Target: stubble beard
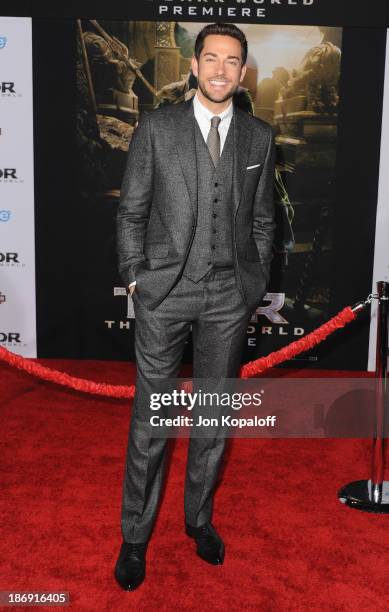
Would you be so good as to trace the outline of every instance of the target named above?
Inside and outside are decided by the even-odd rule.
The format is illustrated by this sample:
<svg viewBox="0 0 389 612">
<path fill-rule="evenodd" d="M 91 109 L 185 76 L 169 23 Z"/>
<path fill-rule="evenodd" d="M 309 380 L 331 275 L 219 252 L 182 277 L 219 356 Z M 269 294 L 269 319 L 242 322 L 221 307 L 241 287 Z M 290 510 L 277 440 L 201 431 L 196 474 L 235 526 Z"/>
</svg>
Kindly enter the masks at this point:
<svg viewBox="0 0 389 612">
<path fill-rule="evenodd" d="M 202 81 L 198 80 L 198 86 L 205 98 L 214 103 L 222 103 L 232 98 L 235 93 L 237 90 L 239 85 L 232 86 L 232 88 L 221 98 L 215 98 L 207 89 L 204 81 Z"/>
</svg>

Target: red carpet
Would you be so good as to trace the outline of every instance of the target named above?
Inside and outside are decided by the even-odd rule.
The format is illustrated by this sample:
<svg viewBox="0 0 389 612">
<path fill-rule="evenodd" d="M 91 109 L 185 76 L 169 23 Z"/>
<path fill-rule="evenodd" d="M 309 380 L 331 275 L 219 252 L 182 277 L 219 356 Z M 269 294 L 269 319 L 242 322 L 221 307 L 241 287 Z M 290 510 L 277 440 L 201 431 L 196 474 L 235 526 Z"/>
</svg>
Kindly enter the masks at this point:
<svg viewBox="0 0 389 612">
<path fill-rule="evenodd" d="M 216 496 L 214 522 L 226 542 L 226 558 L 223 567 L 208 566 L 195 556 L 193 542 L 183 534 L 183 485 L 187 441 L 178 439 L 173 449 L 165 494 L 148 554 L 148 574 L 145 582 L 134 594 L 121 591 L 114 581 L 113 570 L 120 544 L 120 511 L 121 489 L 130 413 L 125 402 L 91 397 L 40 382 L 22 373 L 0 365 L 1 446 L 2 492 L 1 500 L 2 556 L 0 590 L 69 591 L 73 610 L 224 610 L 329 610 L 333 611 L 354 610 L 362 606 L 369 610 L 386 610 L 388 575 L 388 516 L 362 513 L 345 507 L 337 499 L 338 488 L 347 482 L 369 477 L 370 443 L 362 440 L 282 440 L 241 439 L 233 440 L 222 482 Z M 44 363 L 76 375 L 119 384 L 130 384 L 133 379 L 130 365 L 120 363 L 48 361 Z"/>
</svg>

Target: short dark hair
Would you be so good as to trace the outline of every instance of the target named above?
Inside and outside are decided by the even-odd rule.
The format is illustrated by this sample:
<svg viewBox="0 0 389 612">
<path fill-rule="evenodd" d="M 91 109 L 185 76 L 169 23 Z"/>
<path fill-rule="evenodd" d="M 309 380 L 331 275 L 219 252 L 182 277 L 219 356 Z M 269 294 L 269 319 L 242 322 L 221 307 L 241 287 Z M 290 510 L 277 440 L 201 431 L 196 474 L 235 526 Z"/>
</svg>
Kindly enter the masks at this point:
<svg viewBox="0 0 389 612">
<path fill-rule="evenodd" d="M 246 63 L 248 51 L 247 40 L 245 35 L 242 30 L 232 23 L 226 23 L 216 22 L 205 26 L 198 34 L 195 43 L 194 54 L 197 60 L 199 60 L 201 52 L 204 47 L 204 41 L 207 36 L 212 34 L 223 35 L 227 35 L 237 39 L 241 43 L 242 57 L 242 66 Z"/>
</svg>

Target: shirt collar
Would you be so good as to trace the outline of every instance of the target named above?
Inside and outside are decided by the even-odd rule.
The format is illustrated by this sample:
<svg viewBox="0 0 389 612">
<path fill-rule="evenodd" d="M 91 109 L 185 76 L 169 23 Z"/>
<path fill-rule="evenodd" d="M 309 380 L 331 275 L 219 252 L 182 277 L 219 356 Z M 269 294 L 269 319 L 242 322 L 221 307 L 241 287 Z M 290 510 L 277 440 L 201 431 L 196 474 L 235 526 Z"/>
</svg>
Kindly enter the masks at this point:
<svg viewBox="0 0 389 612">
<path fill-rule="evenodd" d="M 216 114 L 212 112 L 206 107 L 201 102 L 198 97 L 197 91 L 193 99 L 193 103 L 196 111 L 200 113 L 206 120 L 210 121 L 212 117 L 216 115 L 220 117 L 221 120 L 232 117 L 233 113 L 233 106 L 232 99 L 229 105 L 225 110 L 220 113 Z"/>
</svg>

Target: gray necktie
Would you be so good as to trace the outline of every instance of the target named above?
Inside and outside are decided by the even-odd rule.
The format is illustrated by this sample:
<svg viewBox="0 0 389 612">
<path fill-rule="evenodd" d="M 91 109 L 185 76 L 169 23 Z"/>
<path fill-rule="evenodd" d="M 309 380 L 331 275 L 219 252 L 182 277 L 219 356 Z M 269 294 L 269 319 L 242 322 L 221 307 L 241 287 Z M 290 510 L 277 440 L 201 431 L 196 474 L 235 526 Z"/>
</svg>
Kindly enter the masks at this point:
<svg viewBox="0 0 389 612">
<path fill-rule="evenodd" d="M 215 167 L 217 165 L 220 155 L 220 135 L 218 130 L 218 126 L 221 120 L 219 116 L 213 116 L 211 119 L 211 127 L 207 139 L 207 145 Z"/>
</svg>

